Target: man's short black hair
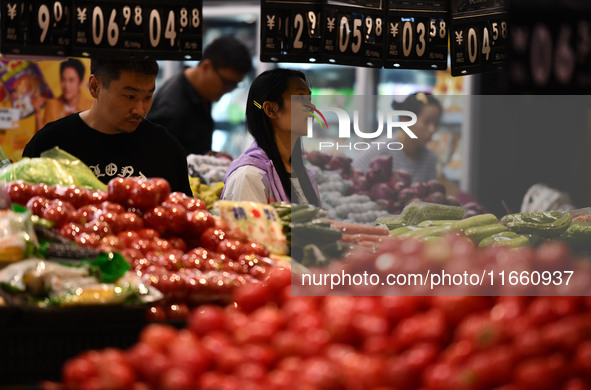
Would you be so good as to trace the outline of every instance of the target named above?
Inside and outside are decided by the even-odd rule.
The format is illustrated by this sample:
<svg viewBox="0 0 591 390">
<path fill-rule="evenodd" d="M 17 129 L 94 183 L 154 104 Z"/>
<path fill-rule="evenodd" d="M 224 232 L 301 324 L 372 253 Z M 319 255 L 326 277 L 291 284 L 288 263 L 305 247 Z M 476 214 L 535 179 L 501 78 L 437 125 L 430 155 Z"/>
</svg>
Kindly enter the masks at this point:
<svg viewBox="0 0 591 390">
<path fill-rule="evenodd" d="M 202 60 L 209 59 L 215 69 L 226 68 L 230 68 L 240 73 L 245 74 L 250 72 L 253 68 L 251 56 L 247 48 L 243 43 L 232 36 L 226 35 L 216 39 L 206 46 L 203 52 Z"/>
<path fill-rule="evenodd" d="M 148 59 L 137 59 L 115 60 L 91 59 L 91 73 L 98 77 L 107 88 L 112 80 L 118 80 L 121 76 L 121 72 L 124 71 L 152 76 L 156 77 L 159 71 L 159 66 L 156 60 Z"/>
<path fill-rule="evenodd" d="M 82 62 L 77 59 L 73 58 L 70 58 L 60 63 L 60 76 L 63 77 L 63 73 L 66 68 L 72 68 L 78 73 L 80 81 L 84 80 L 85 68 Z"/>
</svg>

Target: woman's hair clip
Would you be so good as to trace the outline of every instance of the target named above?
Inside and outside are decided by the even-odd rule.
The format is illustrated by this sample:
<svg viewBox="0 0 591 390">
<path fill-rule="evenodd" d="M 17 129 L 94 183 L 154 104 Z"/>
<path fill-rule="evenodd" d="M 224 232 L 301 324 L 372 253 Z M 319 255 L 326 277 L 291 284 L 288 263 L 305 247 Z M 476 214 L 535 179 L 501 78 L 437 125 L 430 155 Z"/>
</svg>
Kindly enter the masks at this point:
<svg viewBox="0 0 591 390">
<path fill-rule="evenodd" d="M 417 93 L 415 96 L 417 100 L 425 104 L 429 104 L 428 103 L 427 95 L 424 93 Z"/>
<path fill-rule="evenodd" d="M 259 103 L 255 100 L 253 100 L 254 105 L 259 109 L 262 109 L 262 107 L 260 103 Z"/>
</svg>

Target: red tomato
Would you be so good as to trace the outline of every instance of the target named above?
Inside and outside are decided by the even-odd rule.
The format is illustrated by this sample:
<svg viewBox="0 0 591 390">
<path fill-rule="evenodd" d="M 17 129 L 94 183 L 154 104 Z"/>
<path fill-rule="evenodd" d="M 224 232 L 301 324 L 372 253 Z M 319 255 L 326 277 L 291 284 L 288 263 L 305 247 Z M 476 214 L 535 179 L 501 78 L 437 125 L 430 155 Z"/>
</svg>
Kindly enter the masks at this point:
<svg viewBox="0 0 591 390">
<path fill-rule="evenodd" d="M 191 211 L 186 214 L 187 226 L 187 230 L 189 235 L 196 237 L 201 235 L 206 229 L 214 227 L 214 218 L 212 214 L 205 210 L 200 210 L 198 211 Z"/>
<path fill-rule="evenodd" d="M 222 240 L 224 240 L 226 235 L 225 232 L 220 230 L 213 227 L 208 227 L 210 228 L 205 229 L 201 235 L 200 234 L 199 242 L 202 247 L 210 250 L 215 251 Z"/>
<path fill-rule="evenodd" d="M 63 225 L 60 229 L 59 234 L 63 237 L 67 238 L 71 240 L 75 240 L 75 237 L 79 234 L 85 231 L 85 229 L 82 225 L 78 223 L 71 222 Z"/>
<path fill-rule="evenodd" d="M 167 209 L 169 221 L 167 231 L 178 235 L 186 233 L 187 225 L 187 214 L 185 208 L 181 205 L 171 205 L 169 206 L 162 206 Z"/>
<path fill-rule="evenodd" d="M 85 247 L 97 247 L 99 244 L 100 240 L 100 236 L 93 234 L 83 232 L 75 236 L 75 242 L 79 245 Z"/>
<path fill-rule="evenodd" d="M 168 240 L 170 244 L 173 248 L 178 249 L 184 252 L 187 251 L 187 245 L 185 241 L 182 238 L 178 237 L 172 237 L 168 239 Z"/>
<path fill-rule="evenodd" d="M 125 248 L 120 239 L 116 236 L 111 234 L 104 237 L 100 239 L 99 246 L 100 248 L 105 251 L 110 252 L 120 251 Z"/>
<path fill-rule="evenodd" d="M 127 205 L 128 201 L 131 197 L 131 194 L 137 182 L 137 179 L 129 177 L 130 178 L 116 178 L 109 181 L 107 188 L 107 192 L 108 200 L 112 202 L 118 203 L 122 205 Z"/>
<path fill-rule="evenodd" d="M 575 355 L 575 363 L 578 370 L 583 374 L 590 375 L 591 371 L 591 340 L 587 340 L 578 346 Z"/>
<path fill-rule="evenodd" d="M 85 223 L 89 222 L 94 219 L 97 213 L 100 209 L 97 205 L 91 204 L 90 205 L 86 205 L 81 207 L 77 210 L 78 212 L 78 216 L 80 219 L 80 223 Z"/>
<path fill-rule="evenodd" d="M 113 234 L 113 230 L 107 222 L 96 219 L 84 225 L 85 231 L 89 233 L 98 235 L 101 238 Z"/>
<path fill-rule="evenodd" d="M 393 334 L 396 345 L 403 348 L 411 346 L 418 342 L 432 342 L 437 343 L 443 341 L 446 335 L 446 325 L 444 316 L 442 312 L 436 309 L 432 309 L 426 312 L 417 314 L 409 318 L 402 320 L 394 330 Z"/>
<path fill-rule="evenodd" d="M 68 360 L 64 365 L 62 371 L 64 384 L 67 389 L 76 389 L 83 388 L 87 380 L 97 376 L 97 367 L 93 362 L 85 358 L 85 354 Z"/>
<path fill-rule="evenodd" d="M 168 350 L 169 346 L 174 343 L 177 339 L 179 331 L 170 325 L 156 324 L 150 324 L 141 331 L 139 338 L 139 342 L 151 346 L 154 350 L 163 352 Z"/>
<path fill-rule="evenodd" d="M 145 226 L 154 230 L 161 234 L 165 232 L 169 226 L 170 222 L 170 215 L 168 210 L 163 206 L 157 206 L 153 208 L 146 211 L 143 216 Z"/>
<path fill-rule="evenodd" d="M 130 198 L 127 203 L 130 206 L 135 207 L 141 209 L 146 209 L 154 207 L 158 205 L 161 201 L 160 197 L 160 193 L 153 182 L 149 180 L 140 179 L 132 189 L 131 191 Z"/>
<path fill-rule="evenodd" d="M 140 238 L 139 234 L 135 231 L 124 231 L 118 233 L 117 236 L 125 247 L 130 247 L 130 244 L 134 241 Z"/>
<path fill-rule="evenodd" d="M 46 184 L 40 183 L 41 184 L 37 184 L 33 185 L 33 192 L 34 196 L 40 196 L 44 197 L 49 198 L 51 193 L 50 186 Z"/>
<path fill-rule="evenodd" d="M 149 180 L 154 184 L 154 185 L 158 195 L 159 202 L 163 202 L 169 197 L 171 190 L 170 185 L 165 179 L 161 178 L 153 178 Z"/>
<path fill-rule="evenodd" d="M 242 244 L 239 240 L 223 239 L 218 245 L 216 251 L 217 252 L 224 255 L 228 258 L 233 260 L 237 260 L 241 250 Z"/>
<path fill-rule="evenodd" d="M 157 231 L 153 229 L 149 228 L 144 228 L 137 231 L 138 235 L 142 238 L 151 239 L 156 237 L 160 237 Z"/>
<path fill-rule="evenodd" d="M 73 206 L 77 208 L 81 207 L 90 203 L 90 196 L 87 190 L 74 186 L 69 186 L 65 191 L 62 197 L 63 200 L 70 202 Z"/>
<path fill-rule="evenodd" d="M 170 320 L 186 320 L 189 314 L 189 310 L 188 306 L 184 303 L 176 303 L 166 307 L 165 309 L 167 312 L 167 318 Z"/>
<path fill-rule="evenodd" d="M 119 232 L 124 231 L 136 231 L 142 229 L 144 226 L 144 222 L 142 218 L 138 215 L 134 213 L 130 212 L 124 212 L 119 214 L 115 221 L 114 229 Z"/>
<path fill-rule="evenodd" d="M 265 247 L 263 244 L 255 242 L 246 242 L 241 244 L 240 249 L 240 254 L 254 254 L 265 257 L 269 256 L 269 252 Z"/>
<path fill-rule="evenodd" d="M 271 300 L 271 291 L 269 287 L 261 283 L 250 283 L 238 287 L 234 290 L 233 299 L 241 309 L 248 312 L 252 311 L 265 304 Z"/>
<path fill-rule="evenodd" d="M 278 293 L 284 289 L 287 285 L 288 287 L 291 283 L 291 271 L 288 267 L 274 266 L 269 272 L 264 282 L 270 287 L 273 292 Z"/>
<path fill-rule="evenodd" d="M 202 305 L 193 311 L 188 318 L 187 325 L 188 329 L 192 331 L 195 335 L 203 336 L 211 332 L 224 329 L 225 325 L 225 315 L 223 309 L 217 306 L 209 305 Z"/>
<path fill-rule="evenodd" d="M 42 217 L 54 223 L 54 227 L 59 229 L 67 222 L 73 219 L 75 211 L 71 205 L 69 207 L 55 203 L 51 203 L 43 210 Z"/>
<path fill-rule="evenodd" d="M 90 200 L 88 200 L 90 204 L 98 204 L 102 203 L 107 200 L 108 197 L 107 192 L 99 190 L 90 190 L 92 191 L 88 191 L 89 199 Z"/>
<path fill-rule="evenodd" d="M 104 201 L 98 205 L 99 208 L 104 211 L 115 213 L 119 214 L 125 212 L 125 209 L 121 204 L 112 202 L 113 201 Z"/>
<path fill-rule="evenodd" d="M 150 322 L 163 322 L 167 320 L 165 311 L 164 310 L 161 306 L 157 305 L 150 307 L 147 312 L 146 317 Z"/>
<path fill-rule="evenodd" d="M 188 212 L 190 211 L 207 210 L 207 206 L 205 202 L 198 198 L 189 197 L 191 198 L 186 199 L 183 205 Z"/>
<path fill-rule="evenodd" d="M 25 206 L 29 200 L 34 196 L 34 187 L 32 184 L 20 181 L 16 181 L 10 183 L 8 187 L 8 191 L 10 198 L 11 202 Z"/>
<path fill-rule="evenodd" d="M 161 203 L 172 204 L 178 204 L 183 205 L 185 201 L 190 197 L 185 194 L 177 191 L 178 192 L 173 192 L 169 194 L 169 196 Z"/>
<path fill-rule="evenodd" d="M 42 216 L 44 210 L 49 206 L 50 202 L 51 201 L 47 198 L 42 196 L 32 196 L 26 204 L 26 207 L 32 211 L 33 215 L 40 216 Z"/>
</svg>

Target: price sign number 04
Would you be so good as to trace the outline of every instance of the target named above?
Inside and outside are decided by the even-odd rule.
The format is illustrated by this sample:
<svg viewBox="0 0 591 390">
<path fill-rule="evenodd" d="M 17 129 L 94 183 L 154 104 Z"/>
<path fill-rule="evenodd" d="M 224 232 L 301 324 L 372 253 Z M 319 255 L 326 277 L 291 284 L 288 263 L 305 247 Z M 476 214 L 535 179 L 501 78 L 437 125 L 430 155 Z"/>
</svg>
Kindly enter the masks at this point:
<svg viewBox="0 0 591 390">
<path fill-rule="evenodd" d="M 349 47 L 349 42 L 352 53 L 359 53 L 363 39 L 363 33 L 362 31 L 363 23 L 362 19 L 356 18 L 352 20 L 353 27 L 351 28 L 348 16 L 342 16 L 339 25 L 339 35 L 338 44 L 340 52 L 346 52 Z M 378 17 L 375 20 L 368 16 L 369 17 L 365 17 L 365 36 L 367 42 L 373 34 L 378 37 L 382 35 L 382 19 Z"/>
<path fill-rule="evenodd" d="M 39 39 L 39 43 L 44 43 L 47 37 L 49 30 L 51 22 L 51 11 L 48 5 L 44 4 L 41 4 L 38 10 L 37 15 L 37 23 L 41 31 Z M 61 2 L 57 1 L 53 3 L 53 19 L 54 23 L 60 23 L 64 16 L 64 8 Z"/>
<path fill-rule="evenodd" d="M 103 10 L 100 6 L 96 6 L 93 10 L 92 15 L 92 35 L 93 43 L 99 47 L 103 41 L 106 26 L 106 36 L 108 45 L 114 47 L 119 42 L 120 28 L 118 22 L 118 14 L 117 9 L 112 9 L 108 17 L 108 21 L 105 27 L 105 17 Z M 149 31 L 149 40 L 152 47 L 159 47 L 162 36 L 162 17 L 158 10 L 154 9 L 150 11 L 148 23 Z M 185 28 L 189 26 L 196 29 L 200 26 L 201 20 L 200 10 L 195 8 L 190 11 L 186 8 L 180 8 L 178 22 L 181 28 Z M 175 46 L 175 41 L 177 36 L 175 11 L 169 9 L 164 27 L 164 39 L 169 41 L 171 47 Z M 132 8 L 126 5 L 121 12 L 123 19 L 123 29 L 130 24 L 133 15 L 133 22 L 137 26 L 141 26 L 143 21 L 142 7 L 138 6 L 134 7 L 132 16 Z"/>
<path fill-rule="evenodd" d="M 494 21 L 491 25 L 492 35 L 487 26 L 483 27 L 482 44 L 480 51 L 484 57 L 487 62 L 490 59 L 491 47 L 498 38 L 507 39 L 508 35 L 507 22 L 498 23 Z M 468 29 L 467 43 L 468 55 L 470 63 L 476 62 L 478 55 L 479 44 L 476 29 L 472 27 Z M 461 35 L 456 35 L 456 40 L 460 45 L 462 41 Z"/>
</svg>

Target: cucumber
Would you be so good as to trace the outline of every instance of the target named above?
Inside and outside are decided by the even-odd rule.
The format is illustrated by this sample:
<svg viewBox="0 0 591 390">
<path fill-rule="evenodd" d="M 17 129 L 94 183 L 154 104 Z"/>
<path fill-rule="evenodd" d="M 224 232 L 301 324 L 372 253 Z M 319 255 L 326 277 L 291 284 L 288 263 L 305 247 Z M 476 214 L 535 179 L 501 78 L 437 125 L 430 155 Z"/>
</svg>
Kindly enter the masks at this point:
<svg viewBox="0 0 591 390">
<path fill-rule="evenodd" d="M 336 229 L 310 224 L 296 225 L 292 225 L 291 234 L 291 238 L 292 246 L 304 246 L 308 244 L 327 244 L 341 239 L 342 235 L 341 231 Z"/>
<path fill-rule="evenodd" d="M 483 214 L 474 216 L 460 220 L 455 222 L 454 226 L 458 229 L 465 230 L 470 228 L 479 226 L 495 224 L 499 224 L 499 219 L 493 214 L 489 213 L 487 214 Z"/>
<path fill-rule="evenodd" d="M 400 215 L 403 222 L 407 225 L 415 225 L 426 220 L 459 220 L 464 216 L 465 210 L 459 206 L 454 206 L 444 205 L 426 202 L 412 202 L 405 207 Z"/>
<path fill-rule="evenodd" d="M 457 221 L 455 220 L 427 220 L 420 222 L 417 226 L 421 227 L 442 226 L 447 225 L 451 225 L 457 223 Z"/>
<path fill-rule="evenodd" d="M 320 209 L 312 206 L 307 207 L 294 211 L 292 209 L 291 218 L 291 223 L 304 223 L 309 222 L 315 219 L 319 216 Z"/>
<path fill-rule="evenodd" d="M 507 231 L 507 228 L 503 225 L 497 222 L 493 224 L 473 227 L 465 230 L 464 233 L 469 237 L 476 241 L 477 243 L 485 238 L 493 235 L 499 233 Z"/>
<path fill-rule="evenodd" d="M 389 215 L 387 216 L 383 216 L 379 217 L 376 219 L 375 224 L 378 225 L 382 224 L 386 226 L 390 231 L 399 227 L 405 226 L 405 224 L 402 219 L 400 215 Z"/>
<path fill-rule="evenodd" d="M 452 225 L 446 225 L 442 226 L 435 226 L 424 228 L 414 231 L 399 235 L 401 237 L 416 238 L 424 238 L 430 236 L 439 236 L 445 233 L 453 230 Z"/>
<path fill-rule="evenodd" d="M 404 226 L 392 230 L 390 231 L 389 236 L 399 236 L 403 234 L 412 232 L 417 230 L 421 230 L 423 228 L 412 226 Z"/>
</svg>

